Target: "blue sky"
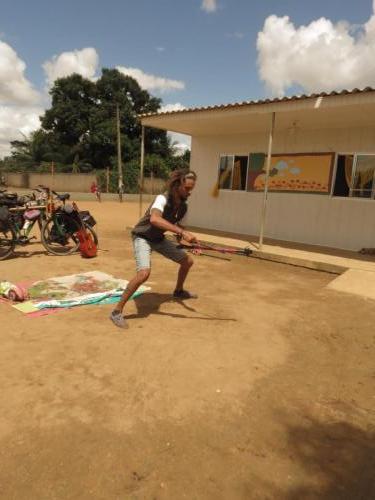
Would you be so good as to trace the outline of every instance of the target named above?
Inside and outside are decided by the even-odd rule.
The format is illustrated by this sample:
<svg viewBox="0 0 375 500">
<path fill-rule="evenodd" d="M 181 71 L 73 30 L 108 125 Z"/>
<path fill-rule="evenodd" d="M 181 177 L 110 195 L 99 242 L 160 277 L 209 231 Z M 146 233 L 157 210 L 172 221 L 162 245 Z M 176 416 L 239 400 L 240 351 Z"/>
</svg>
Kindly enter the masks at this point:
<svg viewBox="0 0 375 500">
<path fill-rule="evenodd" d="M 354 2 L 343 0 L 316 0 L 312 3 L 296 0 L 107 0 L 101 3 L 90 0 L 12 0 L 2 0 L 0 22 L 0 154 L 6 150 L 6 141 L 20 129 L 26 133 L 36 126 L 36 113 L 48 106 L 48 87 L 54 79 L 75 70 L 90 78 L 98 77 L 101 67 L 116 67 L 138 77 L 141 84 L 173 109 L 238 101 L 296 92 L 375 85 L 375 73 L 368 61 L 375 57 L 375 21 L 373 0 L 358 0 Z M 12 111 L 20 122 L 7 124 Z"/>
</svg>

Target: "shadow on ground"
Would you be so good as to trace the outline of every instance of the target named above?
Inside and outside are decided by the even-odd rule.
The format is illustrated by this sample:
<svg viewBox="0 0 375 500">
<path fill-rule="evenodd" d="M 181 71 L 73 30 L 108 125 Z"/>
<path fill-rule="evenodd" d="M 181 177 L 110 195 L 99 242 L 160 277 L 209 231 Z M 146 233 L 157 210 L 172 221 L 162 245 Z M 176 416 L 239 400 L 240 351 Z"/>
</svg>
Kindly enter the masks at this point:
<svg viewBox="0 0 375 500">
<path fill-rule="evenodd" d="M 170 294 L 161 294 L 152 292 L 139 296 L 134 299 L 137 309 L 137 314 L 132 314 L 126 315 L 126 319 L 145 318 L 151 315 L 161 315 L 176 318 L 185 319 L 183 318 L 218 321 L 238 321 L 234 318 L 224 318 L 210 315 L 197 310 L 191 305 L 194 303 L 194 299 L 188 300 L 190 301 L 176 299 Z M 174 303 L 179 305 L 184 310 L 191 314 L 185 314 L 160 311 L 160 307 L 166 303 Z"/>
<path fill-rule="evenodd" d="M 290 426 L 287 431 L 288 435 L 288 454 L 292 462 L 292 471 L 296 468 L 300 469 L 302 477 L 309 478 L 303 485 L 292 487 L 286 491 L 280 491 L 276 494 L 272 487 L 268 488 L 271 494 L 270 498 L 278 498 L 288 500 L 365 500 L 375 499 L 375 427 L 366 430 L 346 422 L 323 423 L 313 419 L 307 426 Z M 289 479 L 293 481 L 293 476 Z"/>
</svg>

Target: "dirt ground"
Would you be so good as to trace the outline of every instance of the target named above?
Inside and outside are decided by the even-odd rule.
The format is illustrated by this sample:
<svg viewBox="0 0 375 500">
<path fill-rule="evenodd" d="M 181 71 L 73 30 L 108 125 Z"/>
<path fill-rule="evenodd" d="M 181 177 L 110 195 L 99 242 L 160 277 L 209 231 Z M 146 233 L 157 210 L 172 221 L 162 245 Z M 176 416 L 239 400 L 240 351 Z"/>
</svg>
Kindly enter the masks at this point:
<svg viewBox="0 0 375 500">
<path fill-rule="evenodd" d="M 0 303 L 0 498 L 8 500 L 93 499 L 291 499 L 375 499 L 375 302 L 325 289 L 334 275 L 239 256 L 226 260 L 205 256 L 197 257 L 186 288 L 199 293 L 199 299 L 183 303 L 171 300 L 177 266 L 155 254 L 150 282 L 153 291 L 128 304 L 129 331 L 118 330 L 107 320 L 112 306 L 86 306 L 39 318 L 29 318 L 8 306 Z M 81 207 L 90 209 L 97 220 L 101 251 L 96 259 L 48 256 L 39 244 L 17 249 L 17 257 L 0 263 L 0 277 L 13 281 L 39 279 L 97 269 L 129 280 L 135 270 L 127 227 L 137 221 L 138 205 L 132 204 L 80 202 Z"/>
</svg>

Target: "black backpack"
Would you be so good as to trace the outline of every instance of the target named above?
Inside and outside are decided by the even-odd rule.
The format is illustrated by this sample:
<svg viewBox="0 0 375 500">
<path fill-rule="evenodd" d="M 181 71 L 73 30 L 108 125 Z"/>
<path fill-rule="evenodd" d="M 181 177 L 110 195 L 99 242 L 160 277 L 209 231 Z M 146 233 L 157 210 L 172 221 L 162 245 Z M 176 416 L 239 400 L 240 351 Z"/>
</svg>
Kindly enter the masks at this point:
<svg viewBox="0 0 375 500">
<path fill-rule="evenodd" d="M 18 205 L 18 197 L 17 193 L 2 192 L 1 194 L 0 192 L 0 206 L 14 207 Z"/>
<path fill-rule="evenodd" d="M 8 208 L 5 206 L 0 206 L 0 231 L 5 231 L 9 229 L 9 220 L 10 216 Z"/>
</svg>

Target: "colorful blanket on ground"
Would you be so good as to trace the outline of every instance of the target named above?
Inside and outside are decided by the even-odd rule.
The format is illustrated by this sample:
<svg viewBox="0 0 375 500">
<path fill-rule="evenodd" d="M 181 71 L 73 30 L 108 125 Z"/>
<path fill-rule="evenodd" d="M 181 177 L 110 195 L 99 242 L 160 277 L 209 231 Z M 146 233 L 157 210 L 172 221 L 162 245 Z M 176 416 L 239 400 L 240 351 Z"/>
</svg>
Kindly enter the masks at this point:
<svg viewBox="0 0 375 500">
<path fill-rule="evenodd" d="M 24 313 L 33 313 L 47 309 L 54 310 L 62 308 L 69 308 L 82 305 L 97 304 L 105 304 L 117 302 L 128 284 L 127 280 L 118 279 L 108 274 L 98 271 L 89 272 L 54 278 L 36 282 L 28 287 L 29 300 L 12 306 Z M 142 285 L 132 297 L 133 298 L 142 294 L 151 288 Z"/>
</svg>

